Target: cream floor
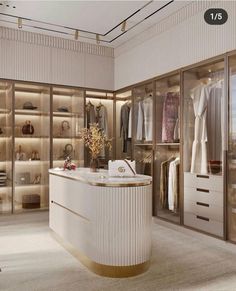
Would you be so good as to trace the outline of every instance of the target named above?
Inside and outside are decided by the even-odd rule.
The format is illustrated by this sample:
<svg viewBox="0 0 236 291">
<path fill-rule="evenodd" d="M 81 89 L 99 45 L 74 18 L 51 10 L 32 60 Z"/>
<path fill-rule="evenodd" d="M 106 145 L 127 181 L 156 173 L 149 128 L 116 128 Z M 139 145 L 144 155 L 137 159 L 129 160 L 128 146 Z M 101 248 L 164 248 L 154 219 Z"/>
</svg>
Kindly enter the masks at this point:
<svg viewBox="0 0 236 291">
<path fill-rule="evenodd" d="M 145 273 L 136 277 L 125 279 L 102 278 L 85 269 L 76 259 L 55 241 L 48 226 L 48 212 L 0 217 L 0 265 L 2 269 L 0 276 L 0 291 L 19 291 L 92 291 L 98 290 L 105 291 L 127 291 L 184 290 L 236 290 L 236 246 L 189 230 L 158 221 L 153 224 L 153 249 L 150 269 Z"/>
</svg>

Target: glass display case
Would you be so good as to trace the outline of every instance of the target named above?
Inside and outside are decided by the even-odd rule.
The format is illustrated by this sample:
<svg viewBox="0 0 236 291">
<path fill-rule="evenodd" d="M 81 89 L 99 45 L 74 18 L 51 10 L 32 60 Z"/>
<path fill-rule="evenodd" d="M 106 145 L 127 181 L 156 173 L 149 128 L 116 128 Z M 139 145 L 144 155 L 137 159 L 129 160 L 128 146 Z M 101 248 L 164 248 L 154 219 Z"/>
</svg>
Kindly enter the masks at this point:
<svg viewBox="0 0 236 291">
<path fill-rule="evenodd" d="M 13 87 L 12 83 L 1 81 L 0 84 L 0 214 L 11 213 L 12 211 L 12 110 L 11 112 L 12 107 Z"/>
<path fill-rule="evenodd" d="M 129 159 L 129 161 L 132 157 L 132 91 L 130 90 L 128 91 L 121 92 L 116 94 L 116 106 L 115 104 L 116 110 L 116 159 Z"/>
<path fill-rule="evenodd" d="M 13 109 L 14 135 L 14 191 L 14 212 L 18 212 L 36 209 L 41 209 L 48 208 L 49 181 L 48 176 L 48 170 L 50 166 L 50 87 L 46 86 L 36 85 L 16 82 L 15 85 Z"/>
<path fill-rule="evenodd" d="M 217 236 L 223 237 L 224 233 L 224 165 L 225 161 L 224 157 L 224 153 L 226 149 L 227 131 L 226 130 L 227 120 L 226 116 L 227 112 L 227 101 L 224 88 L 225 81 L 224 79 L 225 73 L 224 69 L 225 65 L 224 59 L 219 59 L 215 61 L 201 66 L 191 68 L 183 73 L 184 89 L 183 134 L 183 159 L 184 181 L 184 224 L 186 225 Z"/>
<path fill-rule="evenodd" d="M 228 221 L 227 230 L 227 235 L 229 240 L 236 242 L 236 55 L 234 55 L 229 57 L 229 62 L 228 60 L 229 68 L 229 132 L 228 155 L 228 180 L 227 213 L 227 223 Z"/>
<path fill-rule="evenodd" d="M 114 97 L 113 93 L 98 91 L 85 91 L 86 96 L 85 113 L 85 125 L 88 129 L 91 123 L 98 123 L 99 128 L 101 128 L 109 140 L 113 143 L 113 136 L 114 116 L 113 112 L 114 108 Z M 109 149 L 104 147 L 104 149 L 102 149 L 98 158 L 99 162 L 99 168 L 107 168 L 108 162 L 113 156 L 113 150 L 109 151 Z M 85 164 L 88 168 L 90 164 L 90 156 L 89 152 L 87 148 L 85 148 Z"/>
<path fill-rule="evenodd" d="M 84 166 L 84 146 L 80 134 L 81 129 L 84 127 L 84 91 L 78 89 L 62 87 L 53 87 L 52 92 L 52 131 L 53 145 L 52 149 L 53 163 L 53 167 L 63 167 L 65 159 L 69 156 L 76 165 L 80 167 Z"/>
<path fill-rule="evenodd" d="M 148 83 L 141 86 L 135 87 L 133 90 L 133 105 L 132 109 L 133 115 L 132 119 L 133 127 L 132 125 L 133 141 L 133 156 L 136 163 L 136 169 L 137 173 L 141 174 L 152 175 L 153 145 L 153 117 L 154 113 L 153 98 L 153 83 Z"/>
<path fill-rule="evenodd" d="M 154 215 L 171 221 L 176 223 L 180 223 L 180 72 L 157 80 L 155 87 L 156 92 L 155 99 L 156 108 L 155 121 L 155 135 L 156 139 L 155 144 L 155 152 L 153 180 L 154 188 L 154 197 L 153 201 Z"/>
</svg>

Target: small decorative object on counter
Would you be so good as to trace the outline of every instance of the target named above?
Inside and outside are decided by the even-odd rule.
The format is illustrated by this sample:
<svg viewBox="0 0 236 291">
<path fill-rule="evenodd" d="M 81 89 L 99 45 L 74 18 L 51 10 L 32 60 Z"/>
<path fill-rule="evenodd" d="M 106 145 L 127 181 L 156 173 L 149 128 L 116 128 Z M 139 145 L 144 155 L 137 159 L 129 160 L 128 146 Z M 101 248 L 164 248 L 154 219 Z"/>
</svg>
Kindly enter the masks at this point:
<svg viewBox="0 0 236 291">
<path fill-rule="evenodd" d="M 113 160 L 115 161 L 109 160 L 108 165 L 108 170 L 109 176 L 118 176 L 122 177 L 135 176 L 136 174 L 135 165 L 135 161 L 132 161 L 124 159 L 125 160 Z"/>
<path fill-rule="evenodd" d="M 73 163 L 72 162 L 71 158 L 72 157 L 68 156 L 65 161 L 64 164 L 63 169 L 66 170 L 66 169 L 69 170 L 75 170 L 76 169 L 76 165 Z"/>
<path fill-rule="evenodd" d="M 102 149 L 103 150 L 106 146 L 110 151 L 112 147 L 111 140 L 108 140 L 106 135 L 105 135 L 103 129 L 99 128 L 97 123 L 92 123 L 89 128 L 83 128 L 81 131 L 81 136 L 84 142 L 84 145 L 89 148 L 89 150 L 91 155 L 90 170 L 95 173 L 98 169 L 98 156 Z"/>
<path fill-rule="evenodd" d="M 3 134 L 3 131 L 1 127 L 0 128 L 0 134 Z"/>
<path fill-rule="evenodd" d="M 26 120 L 25 123 L 22 128 L 22 132 L 23 134 L 32 135 L 34 134 L 34 129 L 33 125 L 32 125 L 30 120 Z"/>
</svg>

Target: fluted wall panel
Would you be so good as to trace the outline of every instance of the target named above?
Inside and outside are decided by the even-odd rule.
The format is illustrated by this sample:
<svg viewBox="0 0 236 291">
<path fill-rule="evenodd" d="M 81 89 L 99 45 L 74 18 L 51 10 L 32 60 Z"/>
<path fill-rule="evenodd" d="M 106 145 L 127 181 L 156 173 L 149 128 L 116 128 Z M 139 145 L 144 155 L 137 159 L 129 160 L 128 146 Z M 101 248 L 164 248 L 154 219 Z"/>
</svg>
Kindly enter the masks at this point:
<svg viewBox="0 0 236 291">
<path fill-rule="evenodd" d="M 55 37 L 2 27 L 0 27 L 0 78 L 4 78 L 55 84 L 76 86 L 109 90 L 114 90 L 114 60 L 112 48 Z"/>
<path fill-rule="evenodd" d="M 236 1 L 191 1 L 189 4 L 146 31 L 115 49 L 115 89 L 121 88 L 181 68 L 218 55 L 236 49 L 236 36 L 235 32 L 236 22 Z M 216 7 L 225 9 L 228 13 L 228 21 L 223 25 L 208 25 L 204 20 L 204 12 L 211 7 Z"/>
<path fill-rule="evenodd" d="M 84 53 L 80 53 L 73 51 L 65 50 L 56 48 L 53 50 L 52 59 L 52 83 L 58 84 L 62 84 L 65 83 L 69 85 L 79 84 L 83 84 L 84 87 L 85 85 L 85 55 Z M 90 82 L 88 81 L 88 82 L 90 86 Z"/>
<path fill-rule="evenodd" d="M 51 47 L 67 50 L 77 51 L 82 53 L 86 53 L 110 57 L 114 57 L 114 52 L 113 48 L 103 46 L 94 44 L 86 43 L 78 41 L 66 39 L 35 33 L 4 27 L 0 27 L 0 38 L 3 39 L 13 40 L 15 41 L 35 44 L 35 45 Z"/>
</svg>

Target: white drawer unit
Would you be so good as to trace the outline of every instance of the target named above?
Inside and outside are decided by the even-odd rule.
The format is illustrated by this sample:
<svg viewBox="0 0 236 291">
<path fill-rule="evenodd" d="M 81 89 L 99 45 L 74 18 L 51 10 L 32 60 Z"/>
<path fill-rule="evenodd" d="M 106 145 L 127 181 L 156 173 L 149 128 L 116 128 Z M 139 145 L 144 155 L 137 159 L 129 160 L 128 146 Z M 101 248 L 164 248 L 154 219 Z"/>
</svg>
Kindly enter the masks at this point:
<svg viewBox="0 0 236 291">
<path fill-rule="evenodd" d="M 213 175 L 209 175 L 195 174 L 187 172 L 185 172 L 184 175 L 184 187 L 198 188 L 217 191 L 223 193 L 223 176 Z"/>
<path fill-rule="evenodd" d="M 187 226 L 198 229 L 217 236 L 222 237 L 223 237 L 223 222 L 216 221 L 211 219 L 207 219 L 204 217 L 200 216 L 196 214 L 185 212 L 184 215 L 184 224 Z"/>
<path fill-rule="evenodd" d="M 223 236 L 224 209 L 223 204 L 224 204 L 223 185 L 223 176 L 211 175 L 204 175 L 188 173 L 184 172 L 184 224 L 191 227 L 219 236 Z"/>
<path fill-rule="evenodd" d="M 192 213 L 196 215 L 204 217 L 204 218 L 213 220 L 218 221 L 223 223 L 223 207 L 216 206 L 212 204 L 202 202 L 198 201 L 193 201 L 185 199 L 184 202 L 184 208 L 185 212 Z"/>
<path fill-rule="evenodd" d="M 216 191 L 212 190 L 199 188 L 195 188 L 185 187 L 184 190 L 184 199 L 190 200 L 196 202 L 200 202 L 204 203 L 221 207 L 223 210 L 223 193 L 221 192 Z"/>
</svg>

